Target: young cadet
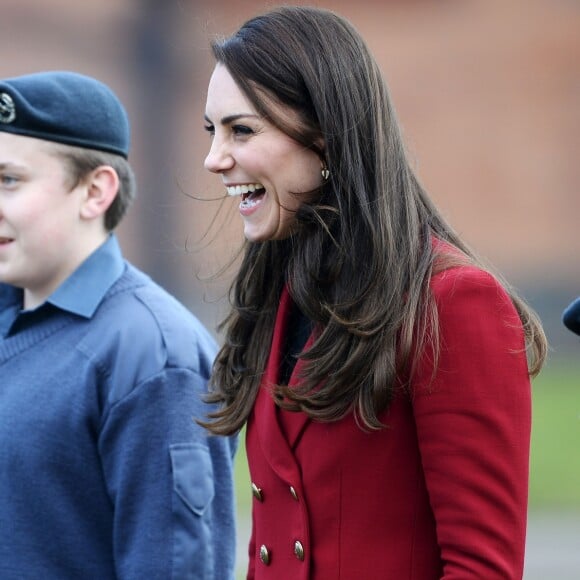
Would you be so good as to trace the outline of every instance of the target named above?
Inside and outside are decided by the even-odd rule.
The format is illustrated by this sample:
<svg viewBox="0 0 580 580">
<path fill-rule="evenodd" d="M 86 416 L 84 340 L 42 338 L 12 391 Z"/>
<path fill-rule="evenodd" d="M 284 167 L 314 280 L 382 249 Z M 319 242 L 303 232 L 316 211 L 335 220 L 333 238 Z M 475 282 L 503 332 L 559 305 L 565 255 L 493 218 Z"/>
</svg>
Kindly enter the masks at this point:
<svg viewBox="0 0 580 580">
<path fill-rule="evenodd" d="M 210 436 L 194 421 L 208 412 L 203 398 L 215 350 L 214 340 L 195 317 L 153 281 L 123 259 L 114 231 L 134 197 L 134 177 L 127 160 L 130 136 L 127 114 L 116 96 L 101 82 L 77 73 L 56 71 L 0 80 L 0 530 L 0 578 L 5 580 L 233 578 L 235 542 L 232 467 L 235 439 Z"/>
</svg>

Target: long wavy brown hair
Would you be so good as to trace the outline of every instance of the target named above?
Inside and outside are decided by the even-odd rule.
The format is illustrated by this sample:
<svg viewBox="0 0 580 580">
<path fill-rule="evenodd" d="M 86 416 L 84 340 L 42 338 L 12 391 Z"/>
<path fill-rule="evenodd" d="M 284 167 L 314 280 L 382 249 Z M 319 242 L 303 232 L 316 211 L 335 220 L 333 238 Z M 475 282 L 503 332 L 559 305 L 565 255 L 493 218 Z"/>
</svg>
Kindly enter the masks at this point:
<svg viewBox="0 0 580 580">
<path fill-rule="evenodd" d="M 302 205 L 296 216 L 299 226 L 287 240 L 246 243 L 241 266 L 230 290 L 231 311 L 220 326 L 225 341 L 215 361 L 210 400 L 221 405 L 205 424 L 214 434 L 230 434 L 241 430 L 252 409 L 269 354 L 276 312 L 285 283 L 295 303 L 314 325 L 316 338 L 311 347 L 300 355 L 305 365 L 300 386 L 277 385 L 275 394 L 278 405 L 302 412 L 317 420 L 334 421 L 352 412 L 363 429 L 381 429 L 380 413 L 390 405 L 398 379 L 411 373 L 414 359 L 428 340 L 438 353 L 437 312 L 428 286 L 433 273 L 463 262 L 485 267 L 446 222 L 418 181 L 408 162 L 395 113 L 381 71 L 362 38 L 349 22 L 329 10 L 301 7 L 281 7 L 249 20 L 231 37 L 211 43 L 215 60 L 225 66 L 258 113 L 307 148 L 324 142 L 320 155 L 330 170 L 330 178 L 322 187 L 315 202 Z M 535 376 L 545 359 L 547 348 L 545 336 L 535 313 L 503 282 L 520 316 L 525 333 L 530 373 Z M 455 250 L 445 255 L 438 253 L 432 239 L 443 240 Z M 290 124 L 283 110 L 296 112 L 302 122 Z"/>
</svg>

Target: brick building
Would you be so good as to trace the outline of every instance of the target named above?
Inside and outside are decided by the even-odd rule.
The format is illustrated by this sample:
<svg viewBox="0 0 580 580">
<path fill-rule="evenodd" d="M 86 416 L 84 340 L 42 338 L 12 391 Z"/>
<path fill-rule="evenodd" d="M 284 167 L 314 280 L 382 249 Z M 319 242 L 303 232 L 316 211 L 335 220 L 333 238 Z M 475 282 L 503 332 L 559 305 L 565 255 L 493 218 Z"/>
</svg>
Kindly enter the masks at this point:
<svg viewBox="0 0 580 580">
<path fill-rule="evenodd" d="M 539 312 L 558 355 L 578 349 L 573 337 L 561 328 L 559 317 L 563 307 L 580 292 L 580 238 L 577 231 L 580 212 L 580 4 L 571 0 L 479 0 L 472 2 L 421 0 L 392 0 L 383 2 L 334 0 L 309 3 L 333 9 L 349 18 L 365 37 L 383 67 L 414 163 L 421 179 L 457 230 L 525 294 Z M 207 46 L 212 34 L 232 32 L 243 20 L 275 2 L 248 0 L 84 0 L 81 4 L 62 0 L 3 0 L 0 22 L 0 77 L 47 69 L 71 69 L 95 76 L 110 84 L 127 104 L 133 125 L 133 161 L 140 186 L 140 198 L 119 231 L 127 256 L 174 292 L 214 328 L 231 270 L 214 282 L 198 281 L 235 252 L 242 234 L 234 205 L 220 214 L 222 222 L 210 227 L 220 203 L 208 201 L 222 195 L 218 180 L 206 174 L 201 164 L 208 145 L 202 126 L 206 84 L 213 65 Z"/>
</svg>

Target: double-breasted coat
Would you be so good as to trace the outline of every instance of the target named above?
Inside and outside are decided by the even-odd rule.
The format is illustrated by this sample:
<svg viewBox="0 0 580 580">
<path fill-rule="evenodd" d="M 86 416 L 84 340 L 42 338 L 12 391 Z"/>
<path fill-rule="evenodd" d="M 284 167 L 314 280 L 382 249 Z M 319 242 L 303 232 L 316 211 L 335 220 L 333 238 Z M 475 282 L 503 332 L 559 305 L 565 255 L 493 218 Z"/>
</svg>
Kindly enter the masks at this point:
<svg viewBox="0 0 580 580">
<path fill-rule="evenodd" d="M 247 425 L 246 445 L 253 490 L 252 518 L 248 578 L 286 580 L 355 580 L 514 579 L 522 577 L 525 540 L 531 412 L 530 387 L 521 321 L 506 291 L 491 275 L 472 266 L 460 266 L 435 275 L 430 284 L 438 309 L 440 333 L 440 359 L 434 376 L 431 349 L 424 351 L 409 390 L 401 390 L 381 419 L 388 427 L 368 433 L 358 427 L 352 414 L 332 423 L 310 420 L 305 414 L 284 411 L 275 405 L 269 388 L 277 381 L 291 306 L 290 294 L 284 289 L 277 316 L 270 356 L 255 406 Z M 300 360 L 288 384 L 296 384 Z"/>
</svg>

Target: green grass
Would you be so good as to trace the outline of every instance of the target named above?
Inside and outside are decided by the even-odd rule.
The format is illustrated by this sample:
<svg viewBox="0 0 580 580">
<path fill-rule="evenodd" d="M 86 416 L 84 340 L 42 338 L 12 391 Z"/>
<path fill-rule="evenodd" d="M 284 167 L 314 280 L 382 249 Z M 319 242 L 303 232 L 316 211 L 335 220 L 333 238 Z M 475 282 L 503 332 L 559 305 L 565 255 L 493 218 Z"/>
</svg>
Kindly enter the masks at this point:
<svg viewBox="0 0 580 580">
<path fill-rule="evenodd" d="M 234 467 L 237 508 L 238 513 L 244 517 L 250 517 L 251 505 L 251 483 L 247 463 L 245 447 L 245 427 L 239 438 L 239 444 Z"/>
<path fill-rule="evenodd" d="M 247 565 L 247 551 L 249 539 L 251 515 L 251 485 L 246 458 L 245 445 L 245 428 L 240 435 L 239 442 L 239 446 L 235 460 L 235 483 L 237 507 L 238 544 L 237 551 L 236 580 L 244 580 L 246 577 Z"/>
<path fill-rule="evenodd" d="M 580 510 L 580 352 L 579 361 L 568 364 L 548 364 L 533 384 L 533 416 L 530 479 L 530 509 L 551 509 Z"/>
</svg>

